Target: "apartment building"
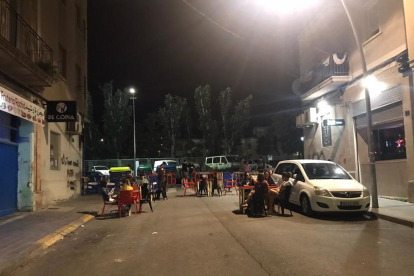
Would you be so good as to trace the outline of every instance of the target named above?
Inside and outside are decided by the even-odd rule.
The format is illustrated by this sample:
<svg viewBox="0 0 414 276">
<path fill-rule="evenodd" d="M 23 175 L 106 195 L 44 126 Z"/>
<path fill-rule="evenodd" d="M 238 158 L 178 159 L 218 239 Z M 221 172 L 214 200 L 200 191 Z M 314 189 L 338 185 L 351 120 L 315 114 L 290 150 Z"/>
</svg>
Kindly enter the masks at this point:
<svg viewBox="0 0 414 276">
<path fill-rule="evenodd" d="M 79 0 L 0 0 L 0 169 L 0 187 L 3 199 L 0 203 L 0 216 L 19 211 L 33 211 L 59 200 L 66 199 L 81 192 L 83 139 L 81 135 L 86 112 L 87 80 L 87 38 L 86 33 L 87 1 Z M 75 115 L 70 122 L 50 122 L 50 111 L 46 115 L 46 109 L 56 110 L 65 115 L 70 103 L 74 101 Z"/>
<path fill-rule="evenodd" d="M 357 179 L 369 188 L 370 178 L 367 139 L 367 127 L 364 87 L 369 86 L 371 99 L 376 175 L 379 195 L 408 197 L 409 180 L 414 179 L 413 122 L 412 106 L 414 94 L 410 90 L 411 75 L 409 70 L 403 73 L 399 72 L 399 61 L 408 58 L 404 0 L 346 0 L 351 16 L 355 22 L 359 37 L 362 42 L 369 72 L 374 77 L 367 80 L 362 79 L 362 63 L 350 24 L 340 1 L 324 1 L 322 6 L 307 23 L 299 35 L 300 63 L 301 77 L 293 83 L 293 91 L 302 98 L 303 114 L 297 117 L 297 127 L 304 128 L 304 158 L 331 160 L 336 162 L 349 171 Z M 411 33 L 413 29 L 411 21 Z"/>
</svg>

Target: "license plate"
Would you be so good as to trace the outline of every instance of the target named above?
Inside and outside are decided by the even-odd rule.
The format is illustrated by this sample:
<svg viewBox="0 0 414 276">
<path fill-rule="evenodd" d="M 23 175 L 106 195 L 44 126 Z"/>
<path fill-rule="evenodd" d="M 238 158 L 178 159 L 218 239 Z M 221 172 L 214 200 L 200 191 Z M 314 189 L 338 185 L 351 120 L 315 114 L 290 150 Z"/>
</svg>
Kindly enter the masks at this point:
<svg viewBox="0 0 414 276">
<path fill-rule="evenodd" d="M 342 206 L 356 206 L 360 205 L 358 201 L 341 201 L 340 204 Z"/>
</svg>

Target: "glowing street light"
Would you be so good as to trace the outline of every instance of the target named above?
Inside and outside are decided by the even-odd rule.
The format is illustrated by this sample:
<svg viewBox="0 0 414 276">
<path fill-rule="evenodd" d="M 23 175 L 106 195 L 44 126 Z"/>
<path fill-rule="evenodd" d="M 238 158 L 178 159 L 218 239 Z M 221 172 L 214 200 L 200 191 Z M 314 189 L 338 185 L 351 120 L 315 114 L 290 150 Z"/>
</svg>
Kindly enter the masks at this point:
<svg viewBox="0 0 414 276">
<path fill-rule="evenodd" d="M 377 96 L 383 91 L 386 89 L 386 84 L 382 82 L 378 81 L 376 77 L 372 75 L 370 75 L 362 81 L 364 82 L 362 83 L 365 88 L 369 89 L 370 95 L 373 98 Z"/>
<path fill-rule="evenodd" d="M 104 139 L 102 138 L 99 140 L 102 142 L 104 142 Z"/>
<path fill-rule="evenodd" d="M 321 0 L 253 0 L 256 5 L 261 8 L 267 12 L 272 13 L 285 14 L 289 14 L 295 12 L 296 12 L 307 9 L 313 6 L 318 2 Z"/>
</svg>

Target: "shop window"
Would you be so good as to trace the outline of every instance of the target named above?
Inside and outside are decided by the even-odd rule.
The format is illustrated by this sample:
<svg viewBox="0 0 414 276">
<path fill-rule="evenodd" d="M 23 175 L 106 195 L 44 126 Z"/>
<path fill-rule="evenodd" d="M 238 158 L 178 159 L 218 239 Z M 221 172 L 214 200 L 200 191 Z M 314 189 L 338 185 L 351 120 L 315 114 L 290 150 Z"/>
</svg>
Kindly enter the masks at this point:
<svg viewBox="0 0 414 276">
<path fill-rule="evenodd" d="M 0 142 L 15 143 L 19 142 L 18 141 L 18 133 L 19 119 L 16 117 L 10 114 L 0 111 Z"/>
<path fill-rule="evenodd" d="M 60 148 L 59 147 L 60 135 L 56 133 L 52 132 L 50 134 L 50 169 L 53 170 L 59 170 Z"/>
<path fill-rule="evenodd" d="M 375 157 L 377 161 L 385 160 L 404 159 L 406 158 L 406 150 L 405 137 L 404 126 L 395 126 L 397 127 L 392 127 L 374 130 L 373 133 L 374 143 Z"/>
</svg>

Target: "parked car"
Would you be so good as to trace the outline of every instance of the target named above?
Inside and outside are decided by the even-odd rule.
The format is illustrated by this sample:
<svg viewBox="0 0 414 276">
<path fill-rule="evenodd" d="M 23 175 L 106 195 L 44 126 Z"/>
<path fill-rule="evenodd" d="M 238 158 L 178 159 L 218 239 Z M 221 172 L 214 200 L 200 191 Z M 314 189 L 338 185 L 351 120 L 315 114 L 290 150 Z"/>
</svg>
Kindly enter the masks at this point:
<svg viewBox="0 0 414 276">
<path fill-rule="evenodd" d="M 290 202 L 297 205 L 301 206 L 303 213 L 309 216 L 313 211 L 322 212 L 361 212 L 368 211 L 370 204 L 370 194 L 367 188 L 354 179 L 348 172 L 339 165 L 333 162 L 316 160 L 289 160 L 279 162 L 275 172 L 276 177 L 278 182 L 281 183 L 281 174 L 287 171 L 293 173 L 291 180 L 293 184 L 290 197 Z"/>
<path fill-rule="evenodd" d="M 109 168 L 105 166 L 93 166 L 91 170 L 91 171 L 100 172 L 105 176 L 109 176 Z"/>
<path fill-rule="evenodd" d="M 177 171 L 177 165 L 178 165 L 177 161 L 173 160 L 158 160 L 154 162 L 154 169 L 153 171 L 154 173 L 160 169 L 162 164 L 165 163 L 165 170 L 168 172 L 176 173 Z"/>
<path fill-rule="evenodd" d="M 268 163 L 268 165 L 272 166 L 272 168 L 276 168 L 278 164 L 281 160 L 269 160 Z"/>
<path fill-rule="evenodd" d="M 215 171 L 234 170 L 238 170 L 239 166 L 239 157 L 236 155 L 223 155 L 221 156 L 214 156 L 206 157 L 206 161 L 205 162 L 207 169 L 210 169 Z"/>
</svg>

